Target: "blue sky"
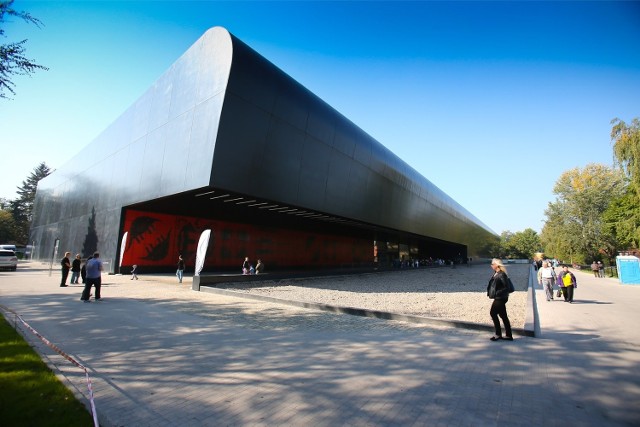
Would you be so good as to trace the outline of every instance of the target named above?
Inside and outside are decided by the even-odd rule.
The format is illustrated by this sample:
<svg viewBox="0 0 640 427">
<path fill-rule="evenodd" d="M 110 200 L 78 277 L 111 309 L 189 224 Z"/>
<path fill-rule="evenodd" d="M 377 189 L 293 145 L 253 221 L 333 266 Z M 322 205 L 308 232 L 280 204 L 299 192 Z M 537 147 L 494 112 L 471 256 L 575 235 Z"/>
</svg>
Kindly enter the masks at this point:
<svg viewBox="0 0 640 427">
<path fill-rule="evenodd" d="M 223 26 L 374 137 L 498 233 L 504 231 L 541 230 L 555 182 L 564 171 L 596 162 L 611 165 L 610 121 L 616 117 L 629 122 L 640 113 L 640 2 L 553 2 L 317 1 L 262 2 L 82 1 L 69 2 L 16 0 L 13 8 L 29 12 L 45 24 L 40 29 L 17 20 L 5 24 L 6 42 L 27 39 L 27 55 L 51 70 L 15 79 L 17 93 L 13 101 L 0 101 L 0 138 L 3 147 L 15 147 L 15 151 L 0 158 L 0 197 L 14 199 L 15 190 L 41 160 L 54 169 L 66 163 L 131 105 L 173 62 L 211 26 Z"/>
</svg>

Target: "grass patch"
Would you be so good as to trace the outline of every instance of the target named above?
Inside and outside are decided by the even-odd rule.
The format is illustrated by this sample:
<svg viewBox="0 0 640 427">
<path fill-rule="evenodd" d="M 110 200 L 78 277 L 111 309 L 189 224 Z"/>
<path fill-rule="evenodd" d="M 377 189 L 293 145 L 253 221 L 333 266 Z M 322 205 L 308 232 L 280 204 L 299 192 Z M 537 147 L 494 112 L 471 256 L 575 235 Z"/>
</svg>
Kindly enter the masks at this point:
<svg viewBox="0 0 640 427">
<path fill-rule="evenodd" d="M 93 425 L 93 419 L 90 413 L 58 379 L 38 355 L 13 328 L 9 325 L 4 317 L 0 315 L 0 424 L 7 426 L 80 426 L 85 427 Z"/>
</svg>

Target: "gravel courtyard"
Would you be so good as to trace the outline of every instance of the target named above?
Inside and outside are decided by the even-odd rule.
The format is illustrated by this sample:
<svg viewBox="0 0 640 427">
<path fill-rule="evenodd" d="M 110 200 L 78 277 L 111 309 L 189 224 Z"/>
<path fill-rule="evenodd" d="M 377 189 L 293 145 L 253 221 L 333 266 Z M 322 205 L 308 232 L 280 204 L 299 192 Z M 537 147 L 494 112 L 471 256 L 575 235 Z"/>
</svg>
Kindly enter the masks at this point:
<svg viewBox="0 0 640 427">
<path fill-rule="evenodd" d="M 306 279 L 295 279 L 254 283 L 236 283 L 217 286 L 231 290 L 283 299 L 365 309 L 436 318 L 486 324 L 491 321 L 488 314 L 491 302 L 486 295 L 486 288 L 492 273 L 490 265 L 483 265 L 410 269 L 349 276 L 335 276 Z M 517 291 L 510 295 L 507 309 L 513 327 L 524 327 L 527 295 L 526 288 L 528 282 L 529 264 L 508 264 L 507 269 Z"/>
</svg>

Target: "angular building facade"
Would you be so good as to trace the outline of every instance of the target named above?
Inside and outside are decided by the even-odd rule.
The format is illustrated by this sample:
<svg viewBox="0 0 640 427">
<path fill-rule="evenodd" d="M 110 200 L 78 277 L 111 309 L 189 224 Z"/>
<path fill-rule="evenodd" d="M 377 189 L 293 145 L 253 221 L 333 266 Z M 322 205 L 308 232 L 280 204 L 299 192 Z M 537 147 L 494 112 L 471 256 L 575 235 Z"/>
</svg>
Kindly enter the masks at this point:
<svg viewBox="0 0 640 427">
<path fill-rule="evenodd" d="M 199 234 L 204 230 L 212 230 L 203 271 L 238 270 L 245 256 L 262 259 L 269 269 L 324 269 L 377 266 L 387 267 L 397 260 L 435 258 L 452 259 L 482 258 L 498 237 L 473 215 L 345 117 L 221 27 L 208 30 L 148 91 L 74 158 L 38 184 L 31 235 L 34 259 L 47 260 L 66 250 L 86 256 L 98 249 L 111 272 L 137 264 L 142 271 L 162 271 L 174 269 L 179 253 L 193 267 Z"/>
</svg>

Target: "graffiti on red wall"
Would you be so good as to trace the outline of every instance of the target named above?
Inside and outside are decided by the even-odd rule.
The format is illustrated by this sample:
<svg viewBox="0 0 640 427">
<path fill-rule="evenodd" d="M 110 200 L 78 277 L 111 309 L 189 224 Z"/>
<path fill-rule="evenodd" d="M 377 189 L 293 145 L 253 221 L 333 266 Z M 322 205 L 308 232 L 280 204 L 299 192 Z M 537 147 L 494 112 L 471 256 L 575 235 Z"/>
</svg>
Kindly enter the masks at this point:
<svg viewBox="0 0 640 427">
<path fill-rule="evenodd" d="M 275 268 L 279 267 L 288 268 L 315 267 L 319 268 L 369 265 L 373 259 L 372 248 L 373 242 L 362 238 L 318 233 L 214 220 L 192 217 L 162 214 L 133 210 L 126 210 L 122 233 L 128 233 L 121 265 L 128 266 L 135 264 L 139 266 L 171 267 L 176 265 L 178 255 L 182 254 L 188 266 L 194 266 L 197 244 L 201 233 L 207 229 L 212 230 L 204 268 L 210 270 L 240 268 L 245 256 L 249 257 L 253 263 L 260 258 L 268 267 Z"/>
</svg>

